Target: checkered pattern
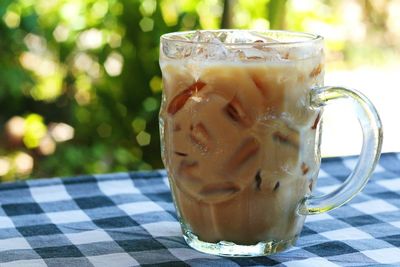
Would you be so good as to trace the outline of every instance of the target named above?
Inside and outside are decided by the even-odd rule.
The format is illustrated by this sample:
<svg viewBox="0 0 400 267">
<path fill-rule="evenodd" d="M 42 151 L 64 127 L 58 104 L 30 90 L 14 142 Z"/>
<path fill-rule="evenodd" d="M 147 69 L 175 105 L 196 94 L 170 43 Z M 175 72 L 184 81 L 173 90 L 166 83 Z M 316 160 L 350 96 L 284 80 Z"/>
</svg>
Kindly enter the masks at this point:
<svg viewBox="0 0 400 267">
<path fill-rule="evenodd" d="M 203 254 L 188 247 L 183 240 L 164 171 L 125 173 L 57 179 L 34 180 L 0 185 L 0 267 L 17 266 L 192 266 L 258 266 L 263 265 L 294 266 L 380 266 L 385 264 L 400 266 L 400 154 L 390 153 L 382 155 L 380 163 L 367 187 L 348 204 L 341 208 L 325 214 L 309 216 L 296 247 L 288 251 L 268 257 L 246 258 L 225 258 Z M 327 159 L 323 161 L 317 188 L 320 193 L 329 192 L 345 179 L 356 162 L 356 157 Z"/>
</svg>

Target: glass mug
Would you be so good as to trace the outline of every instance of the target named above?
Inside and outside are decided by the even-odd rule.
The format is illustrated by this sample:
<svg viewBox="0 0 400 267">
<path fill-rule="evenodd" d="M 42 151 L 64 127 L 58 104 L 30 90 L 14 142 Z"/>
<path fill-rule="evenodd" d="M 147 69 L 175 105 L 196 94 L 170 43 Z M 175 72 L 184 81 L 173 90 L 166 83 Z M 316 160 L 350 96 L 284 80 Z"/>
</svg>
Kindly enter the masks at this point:
<svg viewBox="0 0 400 267">
<path fill-rule="evenodd" d="M 382 130 L 379 116 L 370 101 L 358 92 L 340 87 L 323 87 L 324 69 L 323 37 L 317 35 L 295 32 L 279 31 L 216 30 L 169 33 L 161 36 L 160 59 L 164 88 L 160 113 L 160 126 L 162 158 L 168 173 L 170 186 L 185 240 L 192 247 L 202 252 L 225 256 L 258 256 L 271 254 L 287 249 L 295 243 L 301 232 L 306 215 L 322 213 L 343 205 L 363 188 L 371 175 L 380 155 L 382 140 Z M 351 100 L 363 132 L 363 144 L 358 163 L 351 174 L 337 190 L 322 196 L 312 196 L 320 166 L 320 141 L 323 106 L 341 99 Z"/>
</svg>

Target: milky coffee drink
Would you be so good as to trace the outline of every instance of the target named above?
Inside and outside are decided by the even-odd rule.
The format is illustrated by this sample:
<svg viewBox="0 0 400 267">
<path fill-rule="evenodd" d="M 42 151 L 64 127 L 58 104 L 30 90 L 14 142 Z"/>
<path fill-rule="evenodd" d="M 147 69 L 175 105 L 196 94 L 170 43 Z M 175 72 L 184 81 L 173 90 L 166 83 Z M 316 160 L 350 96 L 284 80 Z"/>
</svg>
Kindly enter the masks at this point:
<svg viewBox="0 0 400 267">
<path fill-rule="evenodd" d="M 309 194 L 318 172 L 320 161 L 319 156 L 319 131 L 320 109 L 309 108 L 309 89 L 323 83 L 323 59 L 322 48 L 311 52 L 302 47 L 274 46 L 274 38 L 255 34 L 228 36 L 220 36 L 212 32 L 197 32 L 188 37 L 181 47 L 162 47 L 160 58 L 164 89 L 163 101 L 160 116 L 163 145 L 162 154 L 164 163 L 168 170 L 172 190 L 184 231 L 202 241 L 213 243 L 224 241 L 242 245 L 251 245 L 268 240 L 294 240 L 299 235 L 305 218 L 296 212 L 299 204 L 304 197 Z M 244 38 L 249 45 L 245 47 L 226 46 L 222 44 L 236 42 L 238 38 Z M 198 45 L 193 45 L 192 40 L 198 41 Z"/>
</svg>

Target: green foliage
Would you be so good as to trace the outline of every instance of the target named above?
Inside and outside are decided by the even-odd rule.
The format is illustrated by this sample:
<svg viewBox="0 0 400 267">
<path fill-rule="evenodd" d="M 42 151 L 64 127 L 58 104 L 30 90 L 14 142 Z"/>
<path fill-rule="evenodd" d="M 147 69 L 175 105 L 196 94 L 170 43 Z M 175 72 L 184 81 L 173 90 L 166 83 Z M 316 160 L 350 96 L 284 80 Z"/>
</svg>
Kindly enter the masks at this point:
<svg viewBox="0 0 400 267">
<path fill-rule="evenodd" d="M 335 25 L 343 22 L 338 14 L 342 13 L 341 6 L 345 1 L 304 1 L 312 4 L 305 8 L 297 6 L 300 1 L 272 0 L 224 0 L 185 1 L 163 0 L 53 0 L 1 0 L 0 5 L 0 128 L 3 135 L 0 141 L 0 175 L 3 181 L 29 177 L 41 177 L 75 175 L 82 173 L 93 173 L 162 168 L 159 149 L 158 116 L 162 85 L 162 79 L 158 64 L 159 37 L 167 32 L 205 28 L 210 29 L 219 27 L 225 10 L 230 26 L 237 28 L 277 28 L 286 27 L 293 30 L 313 30 L 316 24 Z M 327 43 L 344 58 L 351 60 L 353 55 L 363 59 L 362 51 L 373 55 L 369 46 L 357 51 L 352 44 L 346 51 L 347 40 L 338 38 Z M 378 33 L 385 24 L 381 13 L 374 11 L 374 20 L 368 24 Z M 234 6 L 224 9 L 224 5 L 229 1 Z M 375 10 L 371 5 L 367 5 L 365 10 Z"/>
</svg>

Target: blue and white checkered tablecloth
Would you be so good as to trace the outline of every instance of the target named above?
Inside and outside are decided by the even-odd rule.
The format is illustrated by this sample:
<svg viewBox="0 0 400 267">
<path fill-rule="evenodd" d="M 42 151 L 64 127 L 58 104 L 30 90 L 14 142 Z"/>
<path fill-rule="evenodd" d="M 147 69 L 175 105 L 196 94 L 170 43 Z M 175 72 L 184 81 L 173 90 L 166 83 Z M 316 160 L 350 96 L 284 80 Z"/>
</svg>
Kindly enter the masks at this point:
<svg viewBox="0 0 400 267">
<path fill-rule="evenodd" d="M 0 185 L 0 267 L 19 266 L 157 266 L 353 266 L 400 266 L 400 153 L 383 154 L 371 180 L 363 191 L 347 205 L 326 214 L 309 216 L 296 247 L 288 251 L 268 257 L 246 258 L 226 258 L 202 254 L 188 247 L 182 238 L 171 196 L 165 171 L 124 173 L 75 177 L 60 179 L 46 179 L 4 184 Z M 323 161 L 317 188 L 320 193 L 329 192 L 338 184 L 343 181 L 355 164 L 356 157 L 327 159 Z"/>
</svg>

